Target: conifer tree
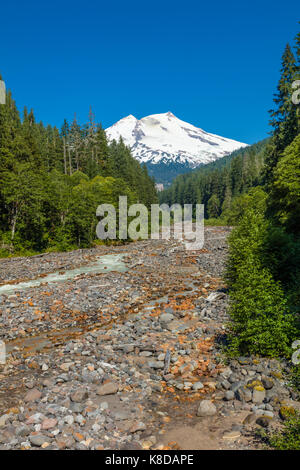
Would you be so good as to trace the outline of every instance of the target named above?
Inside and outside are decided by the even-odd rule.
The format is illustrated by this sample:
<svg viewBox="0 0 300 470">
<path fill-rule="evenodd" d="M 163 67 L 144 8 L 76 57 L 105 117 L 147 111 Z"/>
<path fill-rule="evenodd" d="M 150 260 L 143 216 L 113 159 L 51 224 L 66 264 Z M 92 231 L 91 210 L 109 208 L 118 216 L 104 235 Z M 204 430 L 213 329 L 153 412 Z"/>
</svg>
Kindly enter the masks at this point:
<svg viewBox="0 0 300 470">
<path fill-rule="evenodd" d="M 273 128 L 273 136 L 266 160 L 264 172 L 264 182 L 269 185 L 273 183 L 273 172 L 285 147 L 291 143 L 299 131 L 298 127 L 297 112 L 296 106 L 292 103 L 292 84 L 295 78 L 297 69 L 295 57 L 289 44 L 287 44 L 282 57 L 281 74 L 277 88 L 277 92 L 274 96 L 275 109 L 270 111 L 271 117 L 270 123 Z"/>
</svg>

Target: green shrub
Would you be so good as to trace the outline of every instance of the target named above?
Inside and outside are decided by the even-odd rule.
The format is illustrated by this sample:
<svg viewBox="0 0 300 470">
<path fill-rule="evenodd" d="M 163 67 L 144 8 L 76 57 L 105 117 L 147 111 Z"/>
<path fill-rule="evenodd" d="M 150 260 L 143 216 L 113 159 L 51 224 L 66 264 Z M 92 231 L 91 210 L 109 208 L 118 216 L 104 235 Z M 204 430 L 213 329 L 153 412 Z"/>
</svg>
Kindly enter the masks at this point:
<svg viewBox="0 0 300 470">
<path fill-rule="evenodd" d="M 289 146 L 285 148 L 283 155 L 278 162 L 274 172 L 274 183 L 271 189 L 269 200 L 269 207 L 281 224 L 285 225 L 289 232 L 300 234 L 300 161 L 299 157 L 300 153 L 300 135 L 298 135 Z"/>
<path fill-rule="evenodd" d="M 295 288 L 299 285 L 300 269 L 300 240 L 292 234 L 286 232 L 285 227 L 276 226 L 271 223 L 270 222 L 263 243 L 262 263 L 271 270 L 273 276 L 281 282 L 287 289 Z"/>
<path fill-rule="evenodd" d="M 230 355 L 253 354 L 275 357 L 282 356 L 290 357 L 292 341 L 297 338 L 297 332 L 295 320 L 295 316 L 289 313 L 286 296 L 280 282 L 275 278 L 269 266 L 273 267 L 274 272 L 286 265 L 289 255 L 280 252 L 286 244 L 286 236 L 278 230 L 271 231 L 271 224 L 260 211 L 251 208 L 246 211 L 239 224 L 233 231 L 229 238 L 229 253 L 226 277 L 230 287 L 230 303 L 229 314 L 231 318 L 229 341 L 230 345 L 228 351 Z M 272 239 L 275 249 L 272 253 Z M 274 242 L 277 238 L 277 244 Z"/>
<path fill-rule="evenodd" d="M 287 313 L 287 307 L 283 292 L 279 284 L 275 282 L 272 276 L 268 270 L 257 265 L 249 259 L 239 270 L 238 278 L 232 287 L 230 294 L 231 302 L 229 312 L 232 321 L 230 325 L 230 338 L 229 354 L 234 355 L 247 354 L 269 356 L 273 357 L 282 356 L 290 357 L 292 341 L 296 338 L 297 334 L 293 315 Z"/>
<path fill-rule="evenodd" d="M 229 238 L 229 253 L 226 272 L 226 280 L 231 287 L 237 279 L 240 270 L 246 262 L 251 262 L 252 266 L 259 265 L 263 251 L 264 239 L 265 241 L 268 225 L 262 214 L 257 214 L 253 209 L 249 209 L 244 215 L 239 224 L 232 232 Z"/>
<path fill-rule="evenodd" d="M 300 417 L 298 413 L 297 415 L 290 418 L 284 422 L 284 427 L 282 431 L 278 433 L 274 433 L 268 436 L 268 443 L 274 448 L 278 450 L 300 450 Z"/>
<path fill-rule="evenodd" d="M 247 210 L 251 208 L 258 214 L 264 214 L 266 207 L 266 201 L 267 195 L 261 187 L 256 187 L 249 190 L 248 192 L 235 197 L 232 202 L 229 208 L 226 209 L 222 212 L 221 217 L 227 220 L 228 225 L 237 225 Z"/>
<path fill-rule="evenodd" d="M 217 218 L 214 218 L 204 219 L 204 225 L 207 226 L 227 226 L 227 220 L 221 217 Z"/>
<path fill-rule="evenodd" d="M 300 397 L 300 365 L 297 364 L 292 367 L 289 376 L 289 383 L 290 385 L 298 394 Z"/>
</svg>

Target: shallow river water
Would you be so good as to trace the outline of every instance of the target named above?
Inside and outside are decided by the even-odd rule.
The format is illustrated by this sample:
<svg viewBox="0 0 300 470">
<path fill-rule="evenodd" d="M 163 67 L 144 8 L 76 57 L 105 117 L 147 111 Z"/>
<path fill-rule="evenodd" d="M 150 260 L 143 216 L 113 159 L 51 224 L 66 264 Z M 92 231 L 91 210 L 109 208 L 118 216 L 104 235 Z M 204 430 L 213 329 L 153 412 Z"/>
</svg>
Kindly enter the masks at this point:
<svg viewBox="0 0 300 470">
<path fill-rule="evenodd" d="M 123 260 L 124 255 L 120 254 L 113 255 L 104 255 L 99 257 L 97 261 L 89 265 L 82 266 L 74 269 L 63 271 L 57 271 L 41 277 L 32 280 L 11 284 L 5 284 L 0 287 L 0 294 L 4 294 L 10 292 L 27 289 L 33 287 L 41 285 L 39 284 L 60 282 L 73 279 L 83 274 L 97 273 L 114 271 L 121 272 L 125 272 L 127 268 Z"/>
</svg>

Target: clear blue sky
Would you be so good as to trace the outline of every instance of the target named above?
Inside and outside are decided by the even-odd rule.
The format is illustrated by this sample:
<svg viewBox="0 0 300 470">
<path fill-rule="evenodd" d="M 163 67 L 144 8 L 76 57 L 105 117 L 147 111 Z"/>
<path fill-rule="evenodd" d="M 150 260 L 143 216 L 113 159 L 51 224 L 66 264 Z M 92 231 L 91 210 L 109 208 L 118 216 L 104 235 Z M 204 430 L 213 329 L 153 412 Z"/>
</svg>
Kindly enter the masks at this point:
<svg viewBox="0 0 300 470">
<path fill-rule="evenodd" d="M 98 120 L 106 127 L 128 114 L 132 114 L 139 118 L 149 114 L 171 111 L 180 118 L 208 131 L 245 142 L 252 143 L 266 137 L 268 132 L 268 111 L 272 106 L 272 96 L 278 80 L 281 56 L 286 42 L 292 42 L 299 29 L 300 9 L 297 0 L 207 1 L 192 0 L 110 1 L 56 1 L 13 1 L 0 4 L 0 70 L 20 109 L 25 105 L 34 109 L 37 119 L 60 127 L 64 118 L 72 119 L 75 111 L 80 122 L 87 121 L 89 107 L 91 104 Z"/>
</svg>

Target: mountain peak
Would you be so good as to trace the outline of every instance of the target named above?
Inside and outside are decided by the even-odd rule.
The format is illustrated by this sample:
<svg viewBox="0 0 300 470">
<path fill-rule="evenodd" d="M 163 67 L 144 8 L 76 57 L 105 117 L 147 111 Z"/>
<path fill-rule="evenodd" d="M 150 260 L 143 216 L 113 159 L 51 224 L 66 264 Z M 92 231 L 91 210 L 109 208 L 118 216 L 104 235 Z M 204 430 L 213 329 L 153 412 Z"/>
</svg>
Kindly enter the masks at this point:
<svg viewBox="0 0 300 470">
<path fill-rule="evenodd" d="M 132 120 L 137 121 L 137 118 L 131 114 L 121 119 L 122 120 Z"/>
<path fill-rule="evenodd" d="M 247 144 L 205 132 L 205 131 L 179 119 L 170 110 L 166 113 L 149 115 L 139 120 L 130 115 L 122 119 L 106 130 L 106 133 L 109 140 L 118 139 L 122 137 L 126 145 L 130 146 L 133 155 L 139 162 L 155 164 L 164 164 L 169 165 L 172 163 L 180 164 L 193 168 L 211 162 L 227 155 L 239 148 L 247 146 Z"/>
</svg>

